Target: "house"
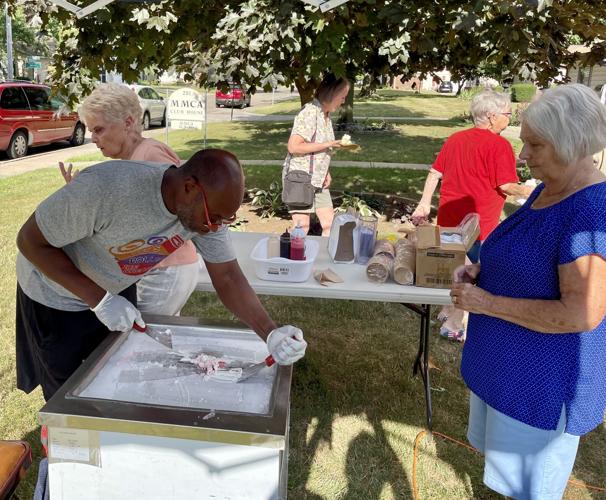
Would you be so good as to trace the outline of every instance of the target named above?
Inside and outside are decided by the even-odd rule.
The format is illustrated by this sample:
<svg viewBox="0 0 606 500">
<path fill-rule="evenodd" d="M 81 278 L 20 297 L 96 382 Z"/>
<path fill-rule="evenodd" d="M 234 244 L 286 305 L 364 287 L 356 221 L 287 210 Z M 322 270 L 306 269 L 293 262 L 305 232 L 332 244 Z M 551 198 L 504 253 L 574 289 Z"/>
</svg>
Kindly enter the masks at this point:
<svg viewBox="0 0 606 500">
<path fill-rule="evenodd" d="M 598 90 L 606 83 L 606 60 L 604 60 L 593 66 L 582 66 L 576 65 L 567 69 L 566 75 L 570 78 L 570 82 L 575 83 L 582 83 L 593 89 Z M 567 48 L 570 53 L 586 53 L 590 51 L 590 47 L 582 45 L 572 45 Z"/>
</svg>

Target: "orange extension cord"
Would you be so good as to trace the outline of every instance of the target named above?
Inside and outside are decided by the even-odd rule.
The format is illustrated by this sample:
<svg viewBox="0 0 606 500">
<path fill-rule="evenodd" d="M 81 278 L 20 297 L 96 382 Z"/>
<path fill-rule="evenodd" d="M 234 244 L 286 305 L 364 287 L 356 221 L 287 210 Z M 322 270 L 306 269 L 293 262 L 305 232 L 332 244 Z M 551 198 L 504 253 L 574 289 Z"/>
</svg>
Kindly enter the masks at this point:
<svg viewBox="0 0 606 500">
<path fill-rule="evenodd" d="M 418 489 L 416 479 L 417 455 L 418 445 L 429 431 L 424 430 L 418 433 L 414 442 L 412 472 L 412 482 L 413 496 L 414 500 L 419 500 Z M 476 454 L 480 454 L 477 450 L 471 446 L 456 439 L 439 432 L 435 431 L 431 434 L 434 436 L 438 436 L 444 439 L 455 443 L 471 451 Z M 583 487 L 590 490 L 597 491 L 606 492 L 606 488 L 592 486 L 582 482 L 569 479 L 568 484 L 579 487 Z"/>
</svg>

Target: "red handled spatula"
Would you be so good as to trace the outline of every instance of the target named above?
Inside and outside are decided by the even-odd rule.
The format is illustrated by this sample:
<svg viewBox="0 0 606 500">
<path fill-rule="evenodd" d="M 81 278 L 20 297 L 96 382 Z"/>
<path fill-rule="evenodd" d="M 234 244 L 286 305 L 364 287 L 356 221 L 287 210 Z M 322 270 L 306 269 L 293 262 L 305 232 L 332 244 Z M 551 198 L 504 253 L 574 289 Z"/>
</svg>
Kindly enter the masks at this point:
<svg viewBox="0 0 606 500">
<path fill-rule="evenodd" d="M 242 374 L 237 380 L 237 382 L 242 382 L 259 373 L 263 368 L 267 367 L 271 367 L 276 362 L 271 354 L 266 357 L 264 361 L 250 366 L 242 369 Z"/>
<path fill-rule="evenodd" d="M 267 367 L 271 367 L 276 362 L 271 354 L 266 357 L 264 361 L 250 366 L 242 369 L 242 374 L 236 382 L 241 382 L 246 380 L 260 372 L 263 368 Z M 290 337 L 297 341 L 295 336 Z"/>
<path fill-rule="evenodd" d="M 138 331 L 144 333 L 155 341 L 172 350 L 172 339 L 170 334 L 166 332 L 159 331 L 146 325 L 145 329 L 135 322 L 133 324 L 133 329 Z"/>
</svg>

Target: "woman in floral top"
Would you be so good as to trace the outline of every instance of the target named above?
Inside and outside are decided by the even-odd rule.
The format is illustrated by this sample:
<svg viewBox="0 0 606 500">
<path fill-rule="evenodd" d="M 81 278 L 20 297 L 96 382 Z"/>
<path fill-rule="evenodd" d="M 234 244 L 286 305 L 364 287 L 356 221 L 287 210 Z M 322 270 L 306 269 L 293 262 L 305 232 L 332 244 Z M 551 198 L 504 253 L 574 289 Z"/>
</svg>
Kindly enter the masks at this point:
<svg viewBox="0 0 606 500">
<path fill-rule="evenodd" d="M 350 89 L 350 82 L 344 78 L 337 78 L 330 73 L 323 80 L 316 91 L 314 100 L 306 104 L 296 117 L 288 144 L 288 151 L 283 170 L 283 178 L 289 170 L 301 170 L 312 173 L 312 184 L 316 189 L 313 205 L 308 209 L 294 209 L 289 211 L 292 215 L 293 227 L 299 223 L 306 233 L 309 229 L 311 213 L 315 213 L 320 221 L 323 236 L 329 235 L 334 213 L 329 187 L 331 182 L 329 167 L 332 150 L 341 146 L 341 140 L 335 140 L 330 114 L 342 105 Z"/>
</svg>

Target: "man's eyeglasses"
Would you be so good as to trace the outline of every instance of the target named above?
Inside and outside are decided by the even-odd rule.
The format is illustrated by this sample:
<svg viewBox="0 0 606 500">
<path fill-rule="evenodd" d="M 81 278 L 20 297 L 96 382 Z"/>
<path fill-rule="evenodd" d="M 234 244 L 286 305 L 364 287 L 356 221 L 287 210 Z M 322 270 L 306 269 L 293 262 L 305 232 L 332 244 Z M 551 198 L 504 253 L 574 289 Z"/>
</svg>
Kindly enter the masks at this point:
<svg viewBox="0 0 606 500">
<path fill-rule="evenodd" d="M 196 183 L 200 188 L 202 192 L 203 196 L 203 200 L 204 212 L 206 220 L 206 226 L 211 230 L 215 231 L 225 225 L 228 225 L 236 221 L 237 215 L 235 214 L 227 218 L 221 217 L 217 218 L 213 220 L 210 218 L 209 211 L 207 203 L 207 196 L 203 187 L 196 179 Z"/>
</svg>

